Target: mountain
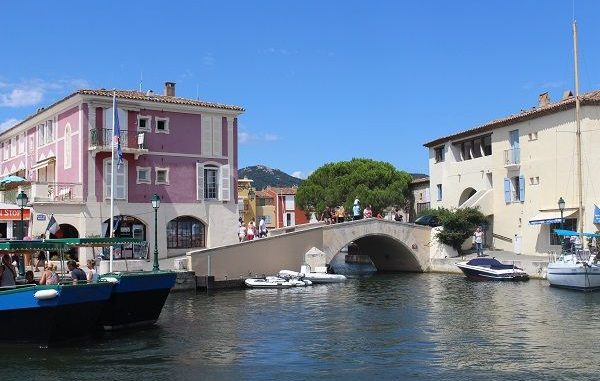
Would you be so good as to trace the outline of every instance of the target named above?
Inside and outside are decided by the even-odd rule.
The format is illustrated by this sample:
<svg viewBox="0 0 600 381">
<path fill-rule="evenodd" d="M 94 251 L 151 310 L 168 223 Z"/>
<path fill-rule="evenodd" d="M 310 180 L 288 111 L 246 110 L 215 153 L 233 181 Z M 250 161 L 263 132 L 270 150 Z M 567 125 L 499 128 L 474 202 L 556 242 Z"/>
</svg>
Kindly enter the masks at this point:
<svg viewBox="0 0 600 381">
<path fill-rule="evenodd" d="M 246 177 L 253 180 L 254 189 L 261 190 L 268 186 L 277 187 L 289 187 L 298 186 L 303 180 L 289 175 L 277 169 L 273 169 L 262 165 L 256 165 L 242 168 L 238 170 L 238 176 L 240 179 Z"/>
</svg>

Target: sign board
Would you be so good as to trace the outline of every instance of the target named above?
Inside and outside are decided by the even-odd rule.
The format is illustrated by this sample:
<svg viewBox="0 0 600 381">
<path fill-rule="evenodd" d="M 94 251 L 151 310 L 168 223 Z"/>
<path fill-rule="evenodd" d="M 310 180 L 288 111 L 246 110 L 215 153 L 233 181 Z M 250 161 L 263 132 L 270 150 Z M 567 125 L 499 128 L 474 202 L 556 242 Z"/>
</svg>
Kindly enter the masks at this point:
<svg viewBox="0 0 600 381">
<path fill-rule="evenodd" d="M 37 220 L 40 221 L 45 221 L 46 219 L 46 215 L 44 214 L 38 214 L 37 216 Z"/>
<path fill-rule="evenodd" d="M 0 220 L 20 220 L 21 218 L 21 209 L 0 209 Z M 29 220 L 30 216 L 30 209 L 26 208 L 24 209 L 23 210 L 23 220 Z"/>
</svg>

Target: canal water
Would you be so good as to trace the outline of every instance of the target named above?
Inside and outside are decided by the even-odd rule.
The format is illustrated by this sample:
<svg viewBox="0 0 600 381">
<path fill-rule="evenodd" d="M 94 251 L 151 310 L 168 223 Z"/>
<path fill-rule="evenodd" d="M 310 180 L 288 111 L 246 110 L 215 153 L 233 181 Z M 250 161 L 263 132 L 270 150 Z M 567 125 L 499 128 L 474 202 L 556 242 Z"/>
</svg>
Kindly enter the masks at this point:
<svg viewBox="0 0 600 381">
<path fill-rule="evenodd" d="M 370 277 L 354 278 L 345 283 L 284 290 L 234 290 L 211 293 L 182 292 L 170 294 L 157 327 L 135 332 L 109 334 L 48 349 L 32 348 L 2 349 L 0 373 L 1 380 L 167 380 L 307 380 L 311 379 L 344 380 L 432 380 L 516 380 L 533 379 L 556 380 L 600 380 L 600 293 L 585 294 L 547 287 L 547 281 L 533 280 L 523 283 L 473 283 L 458 275 L 434 274 L 379 274 Z"/>
</svg>

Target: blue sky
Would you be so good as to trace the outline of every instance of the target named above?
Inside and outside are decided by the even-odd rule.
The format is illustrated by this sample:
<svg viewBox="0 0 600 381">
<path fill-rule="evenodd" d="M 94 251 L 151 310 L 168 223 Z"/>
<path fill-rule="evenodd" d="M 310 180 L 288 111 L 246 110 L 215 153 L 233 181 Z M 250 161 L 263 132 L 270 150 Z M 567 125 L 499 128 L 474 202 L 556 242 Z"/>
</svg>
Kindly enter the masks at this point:
<svg viewBox="0 0 600 381">
<path fill-rule="evenodd" d="M 143 72 L 143 88 L 161 92 L 165 81 L 176 81 L 178 96 L 245 106 L 247 111 L 240 117 L 240 167 L 262 164 L 302 177 L 326 163 L 362 157 L 390 162 L 401 170 L 426 173 L 428 153 L 422 143 L 535 106 L 538 94 L 549 90 L 552 100 L 559 100 L 564 90 L 574 89 L 571 26 L 574 8 L 579 27 L 581 91 L 600 89 L 600 1 L 589 0 L 543 0 L 421 1 L 233 1 L 110 1 L 2 2 L 0 15 L 0 127 L 4 128 L 79 88 L 137 89 Z"/>
</svg>

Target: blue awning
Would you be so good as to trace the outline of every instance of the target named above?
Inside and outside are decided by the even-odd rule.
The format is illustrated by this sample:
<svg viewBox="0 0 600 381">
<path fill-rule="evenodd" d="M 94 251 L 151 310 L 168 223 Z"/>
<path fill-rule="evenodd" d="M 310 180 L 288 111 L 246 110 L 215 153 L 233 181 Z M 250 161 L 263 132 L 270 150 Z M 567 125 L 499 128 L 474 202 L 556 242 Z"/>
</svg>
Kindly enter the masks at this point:
<svg viewBox="0 0 600 381">
<path fill-rule="evenodd" d="M 541 211 L 528 221 L 530 225 L 549 224 L 554 224 L 561 223 L 561 212 L 553 210 L 554 211 Z M 572 209 L 563 211 L 563 219 L 567 219 L 574 215 L 578 211 L 575 209 Z"/>
<path fill-rule="evenodd" d="M 569 230 L 561 229 L 554 229 L 554 231 L 557 235 L 562 236 L 579 236 L 579 232 Z M 588 237 L 595 237 L 600 238 L 600 234 L 584 232 L 582 235 Z"/>
</svg>

